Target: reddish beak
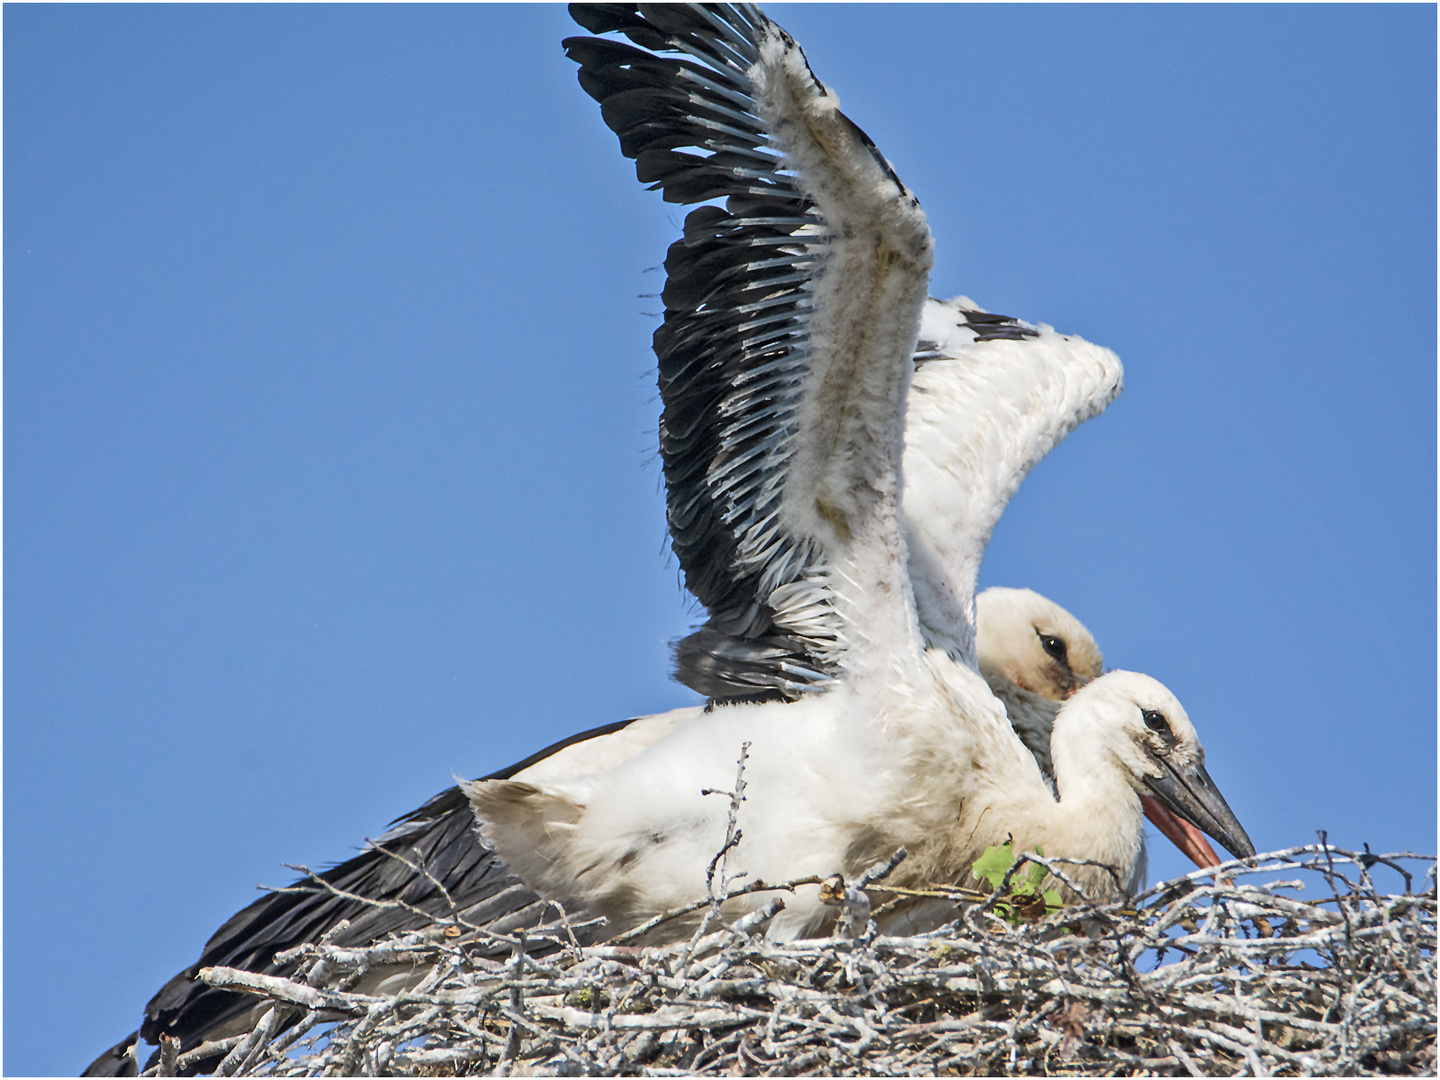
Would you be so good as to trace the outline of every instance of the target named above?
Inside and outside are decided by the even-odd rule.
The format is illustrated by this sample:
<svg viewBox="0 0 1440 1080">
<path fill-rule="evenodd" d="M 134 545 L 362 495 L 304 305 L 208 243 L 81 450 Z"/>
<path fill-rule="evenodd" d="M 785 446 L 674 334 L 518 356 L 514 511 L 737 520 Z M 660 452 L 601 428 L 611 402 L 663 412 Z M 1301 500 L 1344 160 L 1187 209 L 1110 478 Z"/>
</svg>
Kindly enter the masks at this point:
<svg viewBox="0 0 1440 1080">
<path fill-rule="evenodd" d="M 1200 868 L 1205 869 L 1217 865 L 1221 862 L 1203 833 L 1187 821 L 1172 813 L 1151 796 L 1142 794 L 1140 798 L 1145 815 L 1159 830 Z"/>
</svg>

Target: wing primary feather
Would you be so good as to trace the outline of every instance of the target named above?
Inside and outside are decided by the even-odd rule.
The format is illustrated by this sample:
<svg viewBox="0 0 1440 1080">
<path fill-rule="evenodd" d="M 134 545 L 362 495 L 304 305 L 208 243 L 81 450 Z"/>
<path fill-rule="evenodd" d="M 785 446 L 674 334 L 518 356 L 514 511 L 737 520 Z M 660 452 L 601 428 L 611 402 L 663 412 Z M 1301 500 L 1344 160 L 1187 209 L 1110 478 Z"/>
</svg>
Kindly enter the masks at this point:
<svg viewBox="0 0 1440 1080">
<path fill-rule="evenodd" d="M 847 325 L 848 302 L 817 308 L 817 285 L 834 290 L 885 280 L 892 260 L 914 241 L 921 282 L 929 264 L 929 235 L 915 201 L 865 133 L 841 114 L 792 39 L 751 5 L 572 5 L 575 21 L 592 32 L 626 39 L 569 38 L 564 43 L 584 90 L 594 98 L 641 181 L 671 202 L 696 204 L 665 259 L 664 320 L 654 335 L 662 400 L 660 442 L 672 544 L 688 588 L 708 611 L 707 625 L 676 646 L 678 679 L 714 697 L 717 683 L 774 685 L 790 697 L 827 682 L 837 672 L 840 619 L 825 574 L 836 553 L 826 544 L 849 542 L 853 515 L 865 513 L 870 483 L 852 483 L 846 470 L 898 472 L 898 455 L 889 463 L 891 436 L 878 434 L 895 416 L 855 426 L 851 394 L 872 409 L 909 375 L 884 371 L 890 352 L 860 356 L 876 335 L 906 335 L 907 300 L 893 326 L 878 328 L 859 314 Z M 831 235 L 817 197 L 841 214 L 857 211 L 851 232 L 888 236 L 898 247 L 872 265 L 864 241 L 852 251 Z M 801 614 L 782 590 L 792 585 L 809 598 Z M 876 322 L 883 324 L 897 304 L 885 303 Z M 813 501 L 795 493 L 819 484 Z M 739 663 L 730 680 L 724 664 Z"/>
</svg>

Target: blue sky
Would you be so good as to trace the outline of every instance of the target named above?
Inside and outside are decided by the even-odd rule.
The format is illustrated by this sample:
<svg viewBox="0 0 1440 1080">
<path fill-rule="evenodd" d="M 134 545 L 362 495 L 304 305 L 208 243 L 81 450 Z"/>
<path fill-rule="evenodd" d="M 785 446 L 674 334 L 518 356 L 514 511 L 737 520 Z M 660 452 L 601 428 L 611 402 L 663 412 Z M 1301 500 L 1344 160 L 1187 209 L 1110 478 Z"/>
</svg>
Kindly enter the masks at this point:
<svg viewBox="0 0 1440 1080">
<path fill-rule="evenodd" d="M 489 772 L 575 730 L 695 700 L 668 677 L 667 644 L 696 621 L 667 552 L 653 432 L 658 412 L 650 352 L 664 252 L 683 213 L 641 189 L 558 45 L 573 28 L 561 7 L 8 6 L 4 11 L 5 681 L 5 1071 L 71 1073 L 136 1025 L 145 1001 L 256 888 L 291 880 L 282 863 L 328 864 L 452 781 Z M 1126 361 L 1126 394 L 1037 468 L 996 530 L 981 583 L 1033 586 L 1085 620 L 1113 665 L 1151 672 L 1175 690 L 1202 733 L 1211 771 L 1261 851 L 1309 842 L 1322 827 L 1341 845 L 1435 851 L 1436 84 L 1434 7 L 776 7 L 770 8 L 925 205 L 938 244 L 933 289 L 1110 345 Z M 1156 875 L 1185 869 L 1162 842 L 1151 846 Z"/>
</svg>

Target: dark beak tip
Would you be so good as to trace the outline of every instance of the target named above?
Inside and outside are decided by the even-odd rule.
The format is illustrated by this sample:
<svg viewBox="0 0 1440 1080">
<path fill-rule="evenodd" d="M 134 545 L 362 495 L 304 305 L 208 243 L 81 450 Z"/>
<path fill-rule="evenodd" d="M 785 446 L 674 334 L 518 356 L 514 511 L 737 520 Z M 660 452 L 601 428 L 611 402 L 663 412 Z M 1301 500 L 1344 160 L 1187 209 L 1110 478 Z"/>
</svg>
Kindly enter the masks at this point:
<svg viewBox="0 0 1440 1080">
<path fill-rule="evenodd" d="M 1257 850 L 1201 763 L 1189 776 L 1165 762 L 1165 775 L 1151 779 L 1151 792 L 1173 812 L 1183 817 L 1217 842 L 1236 859 L 1252 858 Z"/>
</svg>

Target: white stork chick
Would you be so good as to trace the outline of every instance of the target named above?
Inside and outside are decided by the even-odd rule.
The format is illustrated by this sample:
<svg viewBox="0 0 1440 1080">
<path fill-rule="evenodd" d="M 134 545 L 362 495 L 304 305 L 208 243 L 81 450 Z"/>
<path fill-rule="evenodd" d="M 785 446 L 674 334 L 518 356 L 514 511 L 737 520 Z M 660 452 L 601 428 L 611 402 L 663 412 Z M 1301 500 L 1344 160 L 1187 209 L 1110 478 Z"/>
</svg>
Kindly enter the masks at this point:
<svg viewBox="0 0 1440 1080">
<path fill-rule="evenodd" d="M 979 670 L 993 693 L 1003 702 L 1014 729 L 1046 775 L 1052 774 L 1050 740 L 1056 706 L 1103 673 L 1103 658 L 1097 643 L 1084 625 L 1060 605 L 1029 589 L 990 587 L 976 596 L 976 648 Z"/>
<path fill-rule="evenodd" d="M 1157 806 L 1179 823 L 1194 822 L 1239 858 L 1251 856 L 1256 850 L 1205 769 L 1203 747 L 1183 707 L 1163 685 L 1148 676 L 1116 670 L 1078 689 L 1056 715 L 1051 747 L 1058 801 L 1049 810 L 1050 854 L 1067 854 L 1066 845 L 1082 846 L 1088 841 L 1096 851 L 1112 843 L 1111 853 L 1086 856 L 1100 862 L 1130 868 L 1130 889 L 1143 884 L 1145 856 L 1140 816 Z M 1089 881 L 1104 892 L 1090 868 L 1074 879 L 1080 884 Z M 1015 840 L 1025 851 L 1032 848 L 1018 829 Z M 1079 828 L 1083 834 L 1067 841 L 1064 830 Z"/>
<path fill-rule="evenodd" d="M 1103 671 L 1103 659 L 1097 643 L 1084 625 L 1061 606 L 1031 590 L 993 587 L 976 596 L 977 656 L 980 672 L 995 695 L 1004 703 L 1013 727 L 1048 778 L 1053 776 L 1051 757 L 1051 730 L 1058 705 Z M 1176 816 L 1151 796 L 1141 794 L 1144 815 L 1202 870 L 1221 862 L 1201 830 L 1182 817 Z M 1144 859 L 1137 862 L 1137 874 L 1144 876 Z"/>
<path fill-rule="evenodd" d="M 1119 896 L 1143 859 L 1142 792 L 1196 821 L 1239 857 L 1254 854 L 1252 845 L 1205 770 L 1203 748 L 1182 706 L 1164 686 L 1146 675 L 1113 671 L 1077 691 L 1056 717 L 1052 745 L 1059 799 L 1053 797 L 1036 764 L 1007 730 L 990 731 L 933 717 L 927 737 L 889 737 L 836 703 L 832 694 L 791 704 L 733 705 L 682 720 L 670 735 L 615 769 L 562 782 L 478 781 L 467 787 L 483 836 L 506 864 L 540 895 L 607 918 L 617 931 L 706 897 L 706 869 L 724 844 L 730 802 L 719 793 L 731 789 L 742 742 L 750 742 L 744 798 L 736 817 L 742 839 L 728 854 L 725 873 L 737 884 L 840 873 L 850 879 L 903 845 L 910 853 L 889 881 L 902 886 L 965 880 L 983 850 L 1013 837 L 1018 848 L 1095 863 L 1066 873 L 1091 900 Z M 822 932 L 832 915 L 809 886 L 791 897 L 769 932 L 779 939 Z M 738 916 L 770 899 L 758 892 L 730 902 L 726 914 Z M 924 770 L 908 769 L 903 759 L 922 745 L 934 757 Z M 656 930 L 657 940 L 682 933 L 681 921 Z"/>
</svg>

